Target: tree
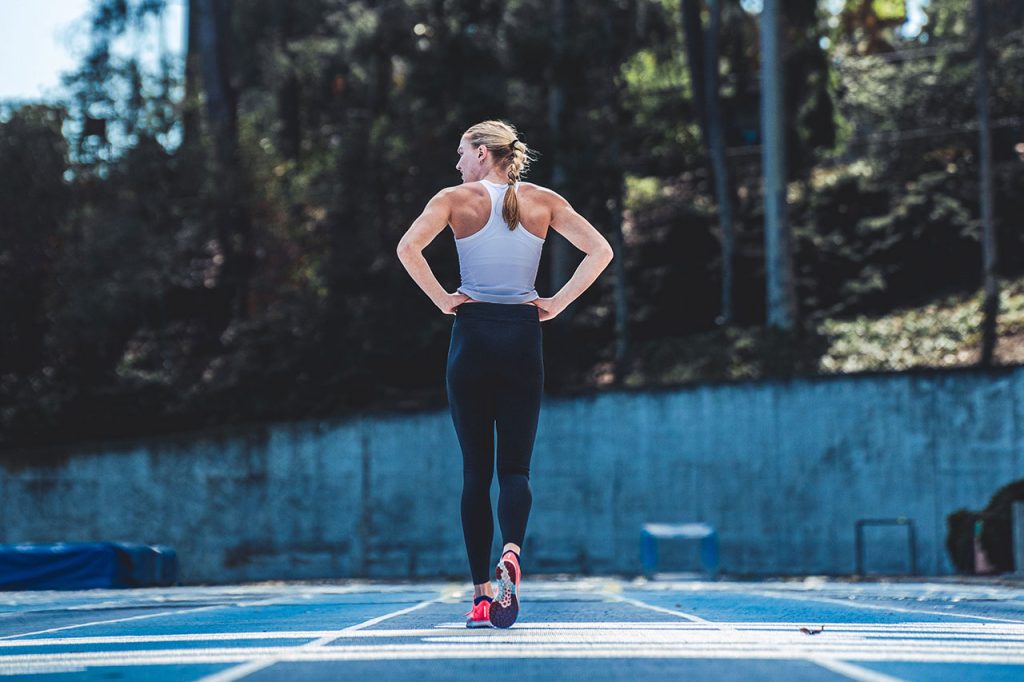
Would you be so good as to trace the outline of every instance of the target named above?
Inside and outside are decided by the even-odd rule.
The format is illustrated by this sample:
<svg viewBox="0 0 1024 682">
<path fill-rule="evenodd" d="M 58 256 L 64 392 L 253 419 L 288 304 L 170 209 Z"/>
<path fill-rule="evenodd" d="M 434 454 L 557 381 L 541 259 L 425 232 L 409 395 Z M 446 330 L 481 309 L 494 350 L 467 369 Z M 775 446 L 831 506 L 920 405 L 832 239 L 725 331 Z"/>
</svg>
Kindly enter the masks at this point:
<svg viewBox="0 0 1024 682">
<path fill-rule="evenodd" d="M 200 48 L 199 33 L 199 16 L 201 0 L 188 0 L 186 12 L 186 35 L 184 77 L 184 100 L 182 104 L 182 148 L 188 150 L 198 142 L 201 132 L 200 123 L 200 107 L 201 77 L 199 63 Z"/>
<path fill-rule="evenodd" d="M 700 16 L 700 0 L 683 0 L 681 7 L 688 66 L 693 87 L 695 108 L 710 162 L 718 211 L 721 246 L 721 286 L 720 323 L 727 325 L 733 321 L 732 303 L 734 245 L 733 205 L 726 160 L 719 81 L 719 40 L 722 8 L 720 0 L 708 0 L 709 24 L 705 35 Z"/>
<path fill-rule="evenodd" d="M 7 174 L 0 188 L 0 302 L 0 381 L 7 377 L 22 378 L 44 364 L 44 339 L 50 325 L 48 303 L 57 278 L 55 272 L 62 240 L 61 229 L 71 202 L 70 188 L 62 177 L 68 166 L 67 143 L 60 131 L 67 113 L 58 108 L 31 105 L 20 108 L 5 122 L 0 122 L 0 167 L 18 170 Z"/>
<path fill-rule="evenodd" d="M 766 295 L 767 325 L 790 331 L 794 326 L 795 310 L 790 229 L 787 221 L 786 200 L 786 165 L 784 133 L 785 129 L 780 37 L 780 0 L 765 0 L 761 17 L 762 130 L 764 179 Z"/>
<path fill-rule="evenodd" d="M 198 0 L 195 4 L 201 70 L 206 100 L 206 110 L 215 154 L 214 185 L 217 189 L 217 225 L 219 246 L 223 254 L 222 286 L 226 288 L 233 301 L 233 315 L 241 320 L 248 317 L 249 282 L 251 271 L 251 223 L 243 193 L 244 170 L 239 156 L 238 137 L 238 94 L 233 77 L 233 53 L 236 42 L 232 29 L 233 0 Z"/>
<path fill-rule="evenodd" d="M 982 347 L 979 361 L 983 366 L 992 364 L 997 337 L 997 320 L 999 305 L 999 285 L 996 270 L 997 257 L 993 218 L 992 159 L 989 107 L 988 64 L 988 18 L 984 0 L 974 0 L 976 28 L 975 47 L 977 66 L 977 110 L 979 134 L 980 199 L 982 230 L 983 277 L 985 291 L 983 305 Z"/>
<path fill-rule="evenodd" d="M 551 20 L 553 60 L 547 72 L 548 116 L 549 139 L 554 146 L 551 152 L 551 176 L 552 188 L 560 193 L 565 191 L 566 170 L 563 156 L 568 150 L 563 133 L 566 122 L 570 122 L 575 112 L 576 99 L 566 96 L 566 91 L 574 77 L 569 41 L 576 12 L 576 0 L 555 0 L 549 7 L 552 14 Z M 549 283 L 552 291 L 558 291 L 570 278 L 570 243 L 555 232 L 551 230 L 549 266 L 550 270 Z M 566 310 L 555 321 L 560 326 L 567 324 L 572 314 L 572 310 Z"/>
</svg>

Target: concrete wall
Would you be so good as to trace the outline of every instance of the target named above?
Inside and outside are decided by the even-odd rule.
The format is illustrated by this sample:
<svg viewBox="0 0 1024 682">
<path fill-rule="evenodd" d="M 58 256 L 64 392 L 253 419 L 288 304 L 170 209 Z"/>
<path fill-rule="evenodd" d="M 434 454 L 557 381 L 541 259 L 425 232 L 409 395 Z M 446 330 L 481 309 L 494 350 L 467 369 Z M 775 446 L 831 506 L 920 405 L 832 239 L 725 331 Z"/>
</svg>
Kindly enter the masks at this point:
<svg viewBox="0 0 1024 682">
<path fill-rule="evenodd" d="M 863 517 L 911 517 L 917 525 L 918 571 L 934 576 L 953 573 L 944 548 L 946 515 L 961 506 L 981 509 L 999 486 L 1024 476 L 1024 367 L 988 372 L 965 371 L 867 375 L 762 383 L 735 383 L 651 392 L 612 392 L 568 399 L 544 398 L 531 475 L 534 498 L 522 559 L 527 572 L 636 572 L 639 567 L 639 525 L 645 521 L 706 521 L 719 528 L 723 571 L 752 574 L 838 574 L 854 572 L 854 520 Z M 128 540 L 175 545 L 180 555 L 183 582 L 221 582 L 251 579 L 371 576 L 469 576 L 460 523 L 461 457 L 448 410 L 416 414 L 360 416 L 341 422 L 275 426 L 245 437 L 198 437 L 183 446 L 156 441 L 117 451 L 79 453 L 56 465 L 0 468 L 0 542 L 76 540 Z M 897 571 L 908 567 L 904 528 L 868 528 L 867 570 Z M 496 510 L 497 480 L 491 490 Z M 501 541 L 496 523 L 495 550 Z"/>
</svg>

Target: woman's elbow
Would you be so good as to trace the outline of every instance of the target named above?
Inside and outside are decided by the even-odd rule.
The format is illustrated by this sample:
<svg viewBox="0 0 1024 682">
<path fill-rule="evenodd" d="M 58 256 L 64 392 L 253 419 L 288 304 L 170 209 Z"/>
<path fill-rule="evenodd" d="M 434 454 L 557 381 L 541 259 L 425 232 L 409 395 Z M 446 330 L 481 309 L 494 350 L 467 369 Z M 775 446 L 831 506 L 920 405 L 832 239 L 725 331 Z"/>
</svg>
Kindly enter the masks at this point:
<svg viewBox="0 0 1024 682">
<path fill-rule="evenodd" d="M 396 248 L 396 253 L 400 260 L 403 259 L 409 255 L 414 252 L 414 247 L 408 242 L 404 241 L 400 241 Z"/>
</svg>

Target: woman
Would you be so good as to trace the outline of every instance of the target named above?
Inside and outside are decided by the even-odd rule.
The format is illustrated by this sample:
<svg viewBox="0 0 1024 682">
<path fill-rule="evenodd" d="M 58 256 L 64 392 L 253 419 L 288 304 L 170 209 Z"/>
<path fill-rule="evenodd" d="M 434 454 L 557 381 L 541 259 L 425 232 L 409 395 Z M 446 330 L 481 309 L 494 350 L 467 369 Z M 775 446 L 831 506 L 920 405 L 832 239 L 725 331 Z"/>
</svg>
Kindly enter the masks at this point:
<svg viewBox="0 0 1024 682">
<path fill-rule="evenodd" d="M 553 319 L 594 282 L 612 259 L 613 251 L 603 236 L 556 192 L 520 180 L 529 163 L 528 149 L 510 124 L 490 119 L 468 128 L 459 142 L 457 167 L 464 183 L 438 191 L 398 243 L 398 256 L 413 279 L 443 313 L 455 315 L 447 361 L 446 386 L 451 413 L 463 457 L 462 523 L 474 590 L 473 608 L 467 615 L 467 627 L 511 627 L 519 612 L 520 553 L 532 500 L 529 467 L 537 428 L 544 377 L 540 322 Z M 551 298 L 540 297 L 533 286 L 549 225 L 587 255 L 568 282 Z M 449 224 L 452 229 L 460 261 L 461 285 L 455 293 L 447 293 L 433 275 L 421 251 Z M 489 493 L 493 474 L 495 428 L 497 432 L 497 463 L 499 486 L 498 517 L 504 544 L 495 572 L 499 594 L 493 595 L 488 568 L 494 526 Z"/>
</svg>

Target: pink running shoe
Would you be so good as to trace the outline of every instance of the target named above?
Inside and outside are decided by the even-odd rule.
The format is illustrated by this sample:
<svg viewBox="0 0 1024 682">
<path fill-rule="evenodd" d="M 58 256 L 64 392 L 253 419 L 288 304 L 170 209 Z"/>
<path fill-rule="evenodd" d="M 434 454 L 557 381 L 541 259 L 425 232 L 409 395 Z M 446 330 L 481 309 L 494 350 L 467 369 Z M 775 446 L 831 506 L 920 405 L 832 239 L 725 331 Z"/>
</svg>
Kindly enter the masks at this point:
<svg viewBox="0 0 1024 682">
<path fill-rule="evenodd" d="M 491 627 L 489 615 L 491 604 L 491 599 L 486 597 L 477 602 L 475 601 L 473 608 L 464 615 L 467 617 L 466 628 L 472 628 Z"/>
<path fill-rule="evenodd" d="M 519 562 L 514 552 L 509 550 L 504 553 L 495 570 L 495 578 L 498 582 L 498 590 L 490 609 L 490 621 L 495 627 L 504 628 L 511 627 L 516 621 L 519 611 L 518 589 L 521 576 Z"/>
</svg>

